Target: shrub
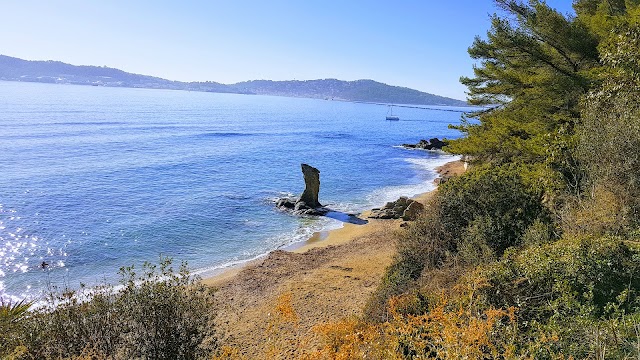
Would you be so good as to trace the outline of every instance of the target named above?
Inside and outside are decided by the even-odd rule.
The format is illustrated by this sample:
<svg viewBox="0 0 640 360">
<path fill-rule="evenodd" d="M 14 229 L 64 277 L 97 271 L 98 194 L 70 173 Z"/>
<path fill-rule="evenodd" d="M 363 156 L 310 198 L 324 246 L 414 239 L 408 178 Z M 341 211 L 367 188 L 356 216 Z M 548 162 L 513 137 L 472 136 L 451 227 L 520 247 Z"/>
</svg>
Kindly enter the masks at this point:
<svg viewBox="0 0 640 360">
<path fill-rule="evenodd" d="M 586 171 L 590 186 L 602 186 L 612 192 L 624 208 L 625 220 L 636 226 L 640 224 L 640 103 L 639 99 L 640 95 L 640 57 L 637 50 L 640 45 L 640 26 L 634 25 L 620 26 L 600 45 L 601 57 L 606 70 L 602 75 L 603 81 L 599 87 L 594 89 L 584 98 L 581 125 L 578 129 L 579 141 L 576 152 Z"/>
<path fill-rule="evenodd" d="M 640 300 L 640 257 L 628 248 L 622 239 L 613 237 L 587 238 L 579 238 L 563 239 L 554 243 L 530 247 L 519 252 L 513 251 L 507 253 L 503 259 L 489 268 L 486 275 L 491 285 L 487 294 L 490 303 L 497 306 L 509 306 L 517 304 L 531 310 L 526 314 L 519 314 L 526 320 L 544 320 L 549 313 L 558 314 L 565 310 L 570 310 L 566 305 L 575 301 L 590 305 L 590 313 L 594 316 L 608 315 L 610 304 L 618 302 L 617 297 L 626 293 L 622 307 L 628 311 L 640 304 L 635 302 Z"/>
<path fill-rule="evenodd" d="M 511 341 L 516 324 L 515 309 L 477 309 L 476 299 L 473 297 L 474 287 L 461 287 L 451 293 L 442 292 L 438 294 L 426 312 L 415 314 L 414 308 L 423 306 L 421 298 L 411 295 L 406 295 L 390 298 L 390 309 L 391 316 L 387 322 L 380 324 L 365 323 L 350 319 L 335 323 L 322 325 L 315 328 L 325 339 L 325 346 L 316 352 L 308 355 L 309 359 L 470 359 L 508 358 L 513 348 Z"/>
<path fill-rule="evenodd" d="M 523 235 L 522 239 L 522 243 L 524 246 L 537 245 L 541 245 L 552 241 L 557 238 L 557 233 L 554 224 L 537 219 L 528 227 Z"/>
<path fill-rule="evenodd" d="M 122 290 L 116 291 L 112 286 L 103 286 L 89 292 L 85 289 L 78 292 L 69 291 L 49 296 L 49 306 L 28 312 L 20 321 L 9 328 L 9 333 L 22 347 L 0 349 L 0 356 L 4 356 L 21 349 L 26 358 L 49 359 L 83 357 L 96 359 L 103 358 L 128 359 L 196 359 L 209 354 L 217 346 L 213 332 L 213 304 L 210 292 L 190 276 L 184 263 L 176 273 L 171 266 L 171 259 L 163 258 L 158 265 L 144 263 L 142 275 L 135 274 L 134 267 L 121 268 Z"/>
<path fill-rule="evenodd" d="M 384 321 L 388 319 L 387 303 L 389 298 L 407 291 L 421 275 L 425 267 L 437 267 L 446 259 L 451 243 L 440 224 L 439 204 L 434 200 L 427 208 L 427 212 L 423 213 L 417 220 L 409 224 L 406 231 L 399 233 L 396 254 L 391 264 L 385 271 L 382 281 L 365 306 L 364 315 L 368 320 L 377 321 Z"/>
<path fill-rule="evenodd" d="M 16 330 L 22 328 L 22 322 L 27 315 L 29 310 L 33 303 L 24 300 L 20 301 L 15 301 L 0 299 L 0 334 L 4 334 L 0 338 L 0 356 L 5 355 L 5 352 L 14 349 L 8 356 L 18 358 L 18 354 L 24 353 L 25 349 L 20 344 L 20 338 L 19 334 L 22 332 Z"/>
<path fill-rule="evenodd" d="M 444 263 L 464 266 L 473 266 L 490 262 L 500 257 L 507 248 L 522 244 L 527 233 L 529 241 L 545 241 L 552 238 L 552 226 L 549 213 L 542 203 L 542 191 L 524 183 L 519 174 L 520 167 L 503 166 L 503 167 L 480 167 L 450 180 L 443 184 L 421 218 L 410 224 L 397 240 L 397 252 L 393 262 L 387 269 L 380 285 L 367 303 L 364 313 L 368 319 L 379 321 L 388 320 L 387 302 L 390 297 L 401 294 L 409 290 L 424 271 L 442 267 Z"/>
<path fill-rule="evenodd" d="M 132 267 L 121 270 L 125 287 L 117 303 L 120 312 L 127 314 L 128 318 L 125 324 L 124 335 L 126 339 L 125 356 L 130 358 L 145 357 L 156 359 L 194 359 L 205 352 L 202 352 L 216 343 L 211 343 L 212 320 L 211 301 L 207 296 L 207 289 L 200 285 L 196 285 L 183 265 L 175 275 L 170 267 L 171 261 L 160 261 L 159 267 L 146 263 L 143 274 L 137 276 Z"/>
<path fill-rule="evenodd" d="M 474 266 L 493 261 L 496 257 L 495 250 L 490 246 L 488 241 L 496 231 L 496 223 L 489 217 L 483 216 L 473 220 L 465 230 L 461 236 L 458 247 L 458 256 L 460 261 L 464 264 Z"/>
<path fill-rule="evenodd" d="M 639 325 L 640 313 L 640 255 L 629 248 L 622 239 L 608 236 L 600 237 L 567 238 L 554 243 L 532 246 L 521 251 L 508 251 L 502 260 L 488 267 L 484 274 L 490 285 L 480 291 L 488 306 L 501 307 L 518 306 L 520 344 L 541 343 L 543 338 L 554 345 L 549 348 L 555 352 L 582 358 L 593 352 L 602 351 L 603 347 L 620 350 L 618 355 L 633 352 L 635 335 L 633 327 Z M 540 349 L 528 349 L 533 355 Z"/>
<path fill-rule="evenodd" d="M 538 220 L 546 223 L 550 222 L 548 212 L 542 204 L 542 190 L 526 185 L 521 176 L 522 169 L 514 166 L 504 166 L 500 167 L 479 167 L 447 182 L 437 191 L 441 210 L 440 220 L 444 229 L 452 239 L 456 239 L 461 242 L 467 240 L 482 241 L 494 252 L 496 256 L 500 256 L 508 247 L 521 244 L 522 237 L 529 226 Z"/>
<path fill-rule="evenodd" d="M 596 185 L 588 193 L 584 194 L 583 198 L 577 199 L 570 204 L 563 215 L 563 228 L 565 233 L 576 236 L 593 235 L 597 236 L 609 234 L 612 235 L 623 235 L 630 229 L 629 208 L 616 193 L 600 185 Z"/>
<path fill-rule="evenodd" d="M 598 237 L 574 237 L 507 250 L 500 260 L 458 273 L 457 281 L 439 289 L 423 287 L 389 299 L 387 309 L 389 315 L 385 323 L 375 324 L 351 321 L 328 325 L 321 328 L 328 344 L 317 358 L 337 358 L 344 356 L 358 358 L 392 358 L 403 359 L 426 358 L 527 358 L 554 359 L 579 358 L 637 358 L 640 353 L 640 253 L 626 245 L 636 242 L 612 236 Z M 429 274 L 445 269 L 433 269 Z"/>
</svg>

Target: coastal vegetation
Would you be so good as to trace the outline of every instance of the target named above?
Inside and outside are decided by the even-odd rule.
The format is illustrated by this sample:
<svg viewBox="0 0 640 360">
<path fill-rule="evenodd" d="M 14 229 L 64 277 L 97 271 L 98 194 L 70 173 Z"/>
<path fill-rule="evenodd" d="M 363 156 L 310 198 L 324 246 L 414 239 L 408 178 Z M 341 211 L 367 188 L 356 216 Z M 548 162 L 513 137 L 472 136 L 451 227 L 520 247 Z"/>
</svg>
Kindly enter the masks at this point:
<svg viewBox="0 0 640 360">
<path fill-rule="evenodd" d="M 382 282 L 370 300 L 362 318 L 323 326 L 327 345 L 317 358 L 442 358 L 637 359 L 640 355 L 640 299 L 639 182 L 640 102 L 639 98 L 640 1 L 574 0 L 575 16 L 562 15 L 541 1 L 496 0 L 501 13 L 492 17 L 492 26 L 485 39 L 478 37 L 468 51 L 478 62 L 473 77 L 462 78 L 473 104 L 492 105 L 491 109 L 468 115 L 480 122 L 465 121 L 458 127 L 466 136 L 450 142 L 447 151 L 463 155 L 471 165 L 468 172 L 441 185 L 422 220 L 412 223 L 398 239 L 397 253 Z"/>
<path fill-rule="evenodd" d="M 158 264 L 145 263 L 140 271 L 133 266 L 121 269 L 121 290 L 107 285 L 90 290 L 84 289 L 77 291 L 52 289 L 46 302 L 35 309 L 33 303 L 19 302 L 3 302 L 0 307 L 0 358 L 7 359 L 193 359 L 206 357 L 217 348 L 213 320 L 215 315 L 211 289 L 199 284 L 188 272 L 184 263 L 175 271 L 171 259 L 161 258 Z"/>
</svg>

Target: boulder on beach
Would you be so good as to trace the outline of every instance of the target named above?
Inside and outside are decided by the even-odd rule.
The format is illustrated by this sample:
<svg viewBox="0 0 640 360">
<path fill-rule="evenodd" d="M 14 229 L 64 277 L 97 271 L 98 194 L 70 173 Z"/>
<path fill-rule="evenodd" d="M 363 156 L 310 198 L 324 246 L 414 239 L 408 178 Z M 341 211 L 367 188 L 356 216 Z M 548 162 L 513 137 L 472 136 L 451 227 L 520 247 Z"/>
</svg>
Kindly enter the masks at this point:
<svg viewBox="0 0 640 360">
<path fill-rule="evenodd" d="M 371 214 L 368 218 L 383 219 L 397 219 L 401 218 L 406 221 L 415 220 L 420 213 L 424 211 L 424 206 L 420 203 L 406 197 L 400 197 L 397 201 L 389 202 L 383 207 L 378 209 L 372 209 Z"/>
<path fill-rule="evenodd" d="M 415 201 L 411 201 L 405 209 L 402 214 L 402 219 L 406 221 L 411 221 L 416 219 L 425 209 L 424 205 L 419 202 Z"/>
</svg>

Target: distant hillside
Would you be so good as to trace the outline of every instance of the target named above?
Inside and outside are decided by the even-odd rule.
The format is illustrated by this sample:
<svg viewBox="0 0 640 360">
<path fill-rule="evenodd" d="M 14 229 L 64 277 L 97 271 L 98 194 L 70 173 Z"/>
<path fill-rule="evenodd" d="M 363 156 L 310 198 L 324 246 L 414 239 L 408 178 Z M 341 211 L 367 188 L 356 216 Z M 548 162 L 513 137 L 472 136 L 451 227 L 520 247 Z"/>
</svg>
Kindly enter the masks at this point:
<svg viewBox="0 0 640 360">
<path fill-rule="evenodd" d="M 333 79 L 326 79 L 322 80 L 288 81 L 257 80 L 238 83 L 229 86 L 240 91 L 258 94 L 316 98 L 325 98 L 355 101 L 411 104 L 465 106 L 465 102 L 445 97 L 435 95 L 403 87 L 392 86 L 371 80 L 344 81 Z"/>
<path fill-rule="evenodd" d="M 464 106 L 467 102 L 435 95 L 403 87 L 392 86 L 371 80 L 344 81 L 333 79 L 298 81 L 282 81 L 256 80 L 227 85 L 215 82 L 186 82 L 172 81 L 156 77 L 129 73 L 113 68 L 93 66 L 77 66 L 55 61 L 29 61 L 7 56 L 0 55 L 0 80 L 72 84 L 102 86 L 184 90 L 226 93 L 253 94 L 355 101 L 407 104 Z"/>
</svg>

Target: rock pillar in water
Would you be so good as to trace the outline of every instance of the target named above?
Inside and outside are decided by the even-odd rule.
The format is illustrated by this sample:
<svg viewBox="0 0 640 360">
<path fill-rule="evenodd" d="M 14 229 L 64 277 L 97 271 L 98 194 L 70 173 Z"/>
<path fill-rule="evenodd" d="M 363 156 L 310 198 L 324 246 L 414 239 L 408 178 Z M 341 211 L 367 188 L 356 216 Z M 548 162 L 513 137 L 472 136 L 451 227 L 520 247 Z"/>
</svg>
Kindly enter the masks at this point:
<svg viewBox="0 0 640 360">
<path fill-rule="evenodd" d="M 320 185 L 320 181 L 319 177 L 320 171 L 312 166 L 305 164 L 301 164 L 302 172 L 304 177 L 305 185 L 305 189 L 300 198 L 297 202 L 303 202 L 307 207 L 312 208 L 317 208 L 323 206 L 318 202 L 318 197 Z"/>
</svg>

